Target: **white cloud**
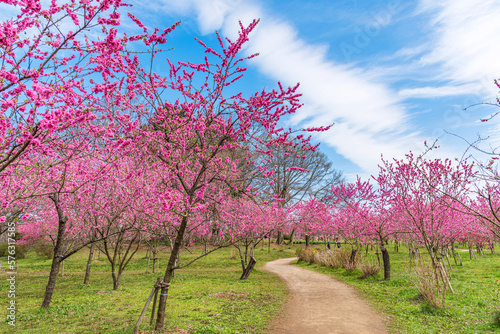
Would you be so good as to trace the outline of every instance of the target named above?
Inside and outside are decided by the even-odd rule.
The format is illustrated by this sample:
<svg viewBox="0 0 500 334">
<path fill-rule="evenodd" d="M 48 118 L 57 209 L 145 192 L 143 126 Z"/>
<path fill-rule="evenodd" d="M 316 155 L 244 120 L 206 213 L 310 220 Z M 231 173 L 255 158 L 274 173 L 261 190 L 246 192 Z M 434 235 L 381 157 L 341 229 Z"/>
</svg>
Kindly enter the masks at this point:
<svg viewBox="0 0 500 334">
<path fill-rule="evenodd" d="M 332 130 L 318 136 L 321 141 L 332 147 L 340 154 L 360 167 L 366 172 L 377 173 L 381 155 L 401 157 L 410 150 L 421 151 L 424 139 L 417 133 L 407 134 L 413 130 L 407 120 L 407 114 L 397 94 L 361 69 L 346 66 L 327 59 L 327 48 L 322 45 L 311 45 L 299 38 L 297 32 L 290 24 L 267 17 L 260 13 L 263 18 L 258 29 L 250 39 L 249 53 L 259 52 L 259 56 L 253 61 L 263 73 L 288 85 L 300 82 L 300 90 L 305 107 L 292 119 L 295 123 L 304 122 L 306 126 L 336 123 Z M 227 19 L 239 17 L 240 12 L 234 12 Z"/>
<path fill-rule="evenodd" d="M 496 0 L 485 0 L 481 1 L 471 0 L 446 0 L 440 1 L 422 0 L 420 4 L 420 10 L 431 14 L 433 16 L 429 46 L 433 50 L 421 58 L 421 65 L 441 64 L 441 77 L 458 84 L 474 82 L 480 84 L 493 91 L 492 79 L 500 77 L 500 63 L 497 58 L 500 53 L 500 45 L 497 41 L 500 34 L 500 2 Z"/>
<path fill-rule="evenodd" d="M 478 89 L 482 87 L 475 84 L 465 84 L 467 85 L 453 86 L 427 87 L 416 88 L 410 89 L 404 89 L 400 90 L 398 95 L 404 98 L 430 98 L 461 95 L 475 94 L 479 93 Z"/>
<path fill-rule="evenodd" d="M 226 18 L 235 8 L 240 7 L 244 4 L 242 0 L 207 0 L 186 0 L 182 1 L 174 0 L 163 0 L 159 2 L 162 9 L 171 13 L 175 13 L 181 15 L 189 15 L 194 12 L 200 29 L 203 34 L 211 33 L 222 28 Z M 152 7 L 152 4 L 137 3 L 143 6 Z M 159 5 L 155 1 L 154 6 Z"/>
<path fill-rule="evenodd" d="M 316 126 L 336 123 L 335 127 L 327 133 L 318 136 L 321 141 L 335 148 L 337 152 L 356 164 L 365 171 L 376 172 L 381 153 L 387 156 L 402 156 L 411 149 L 419 149 L 424 140 L 418 137 L 417 133 L 407 135 L 411 130 L 411 125 L 407 123 L 407 115 L 397 94 L 361 69 L 335 63 L 327 58 L 327 47 L 323 45 L 312 45 L 301 39 L 292 25 L 269 16 L 254 2 L 241 2 L 236 6 L 228 6 L 226 1 L 207 1 L 202 6 L 200 1 L 193 0 L 189 2 L 196 13 L 200 28 L 206 33 L 221 26 L 224 35 L 234 39 L 239 28 L 238 21 L 248 24 L 255 18 L 261 18 L 261 22 L 252 34 L 246 50 L 248 54 L 259 53 L 259 57 L 254 58 L 252 62 L 259 70 L 272 79 L 279 80 L 285 85 L 293 86 L 300 81 L 300 91 L 303 95 L 302 100 L 306 105 L 291 119 L 294 124 L 302 123 L 306 126 Z"/>
</svg>

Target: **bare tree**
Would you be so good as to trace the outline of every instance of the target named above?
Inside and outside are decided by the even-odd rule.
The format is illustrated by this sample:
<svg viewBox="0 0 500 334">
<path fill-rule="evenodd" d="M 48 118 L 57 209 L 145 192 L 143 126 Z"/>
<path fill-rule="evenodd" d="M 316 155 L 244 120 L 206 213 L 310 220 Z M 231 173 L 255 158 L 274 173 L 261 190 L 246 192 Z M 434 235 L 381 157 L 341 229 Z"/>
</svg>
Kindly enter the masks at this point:
<svg viewBox="0 0 500 334">
<path fill-rule="evenodd" d="M 274 199 L 280 200 L 280 205 L 285 206 L 289 203 L 299 201 L 309 196 L 324 202 L 329 196 L 329 192 L 332 184 L 336 184 L 344 179 L 341 172 L 333 168 L 332 164 L 325 155 L 317 149 L 315 151 L 303 150 L 299 145 L 291 147 L 284 147 L 274 148 L 271 153 L 272 157 L 268 157 L 264 154 L 261 158 L 266 160 L 265 167 L 253 172 L 257 175 L 273 170 L 272 181 L 262 177 L 256 177 L 252 178 L 253 186 L 258 189 L 261 198 L 268 201 Z M 282 234 L 278 229 L 277 244 L 282 243 Z M 292 230 L 290 241 L 292 243 L 295 230 Z"/>
</svg>

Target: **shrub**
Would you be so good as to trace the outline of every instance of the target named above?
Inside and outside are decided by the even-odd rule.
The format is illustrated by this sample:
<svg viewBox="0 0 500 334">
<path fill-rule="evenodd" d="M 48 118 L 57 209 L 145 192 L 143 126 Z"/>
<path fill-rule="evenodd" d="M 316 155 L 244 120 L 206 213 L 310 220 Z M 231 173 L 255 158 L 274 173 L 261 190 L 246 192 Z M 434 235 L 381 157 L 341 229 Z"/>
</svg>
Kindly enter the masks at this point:
<svg viewBox="0 0 500 334">
<path fill-rule="evenodd" d="M 316 262 L 322 264 L 320 265 L 326 266 L 330 268 L 340 268 L 341 266 L 337 255 L 337 251 L 327 250 L 326 251 L 318 252 L 315 256 Z"/>
<path fill-rule="evenodd" d="M 39 242 L 34 244 L 34 248 L 37 255 L 46 257 L 48 259 L 52 259 L 54 255 L 54 247 L 50 244 L 46 242 Z"/>
<path fill-rule="evenodd" d="M 26 256 L 30 248 L 28 245 L 24 245 L 16 244 L 15 250 L 15 258 L 18 259 L 22 259 L 26 258 Z M 9 244 L 7 243 L 2 243 L 4 244 L 0 244 L 0 257 L 6 257 L 11 254 L 8 253 L 8 248 Z"/>
<path fill-rule="evenodd" d="M 331 256 L 331 254 L 329 252 L 325 251 L 321 251 L 314 254 L 314 262 L 317 263 L 318 263 L 324 266 L 328 266 L 329 260 L 329 259 Z"/>
<path fill-rule="evenodd" d="M 0 257 L 7 256 L 7 251 L 8 243 L 4 243 L 0 244 Z"/>
<path fill-rule="evenodd" d="M 440 307 L 437 296 L 438 291 L 437 291 L 434 271 L 431 264 L 423 263 L 421 262 L 420 264 L 415 266 L 413 270 L 414 276 L 414 283 L 419 293 L 420 298 L 431 306 L 436 308 Z"/>
<path fill-rule="evenodd" d="M 337 252 L 340 264 L 347 271 L 352 271 L 358 268 L 358 267 L 360 263 L 360 252 L 356 252 L 356 253 L 353 259 L 352 256 L 352 250 L 347 247 L 343 247 L 337 250 Z"/>
<path fill-rule="evenodd" d="M 380 266 L 372 260 L 371 259 L 369 260 L 365 260 L 361 262 L 360 268 L 363 275 L 363 277 L 369 277 L 376 276 L 379 272 L 381 270 L 381 266 Z"/>
<path fill-rule="evenodd" d="M 306 262 L 313 263 L 315 262 L 315 254 L 319 252 L 318 251 L 312 248 L 308 248 L 300 247 L 296 249 L 296 254 L 299 259 Z"/>
<path fill-rule="evenodd" d="M 16 245 L 16 259 L 22 259 L 26 258 L 28 251 L 29 251 L 30 247 L 29 245 Z"/>
</svg>

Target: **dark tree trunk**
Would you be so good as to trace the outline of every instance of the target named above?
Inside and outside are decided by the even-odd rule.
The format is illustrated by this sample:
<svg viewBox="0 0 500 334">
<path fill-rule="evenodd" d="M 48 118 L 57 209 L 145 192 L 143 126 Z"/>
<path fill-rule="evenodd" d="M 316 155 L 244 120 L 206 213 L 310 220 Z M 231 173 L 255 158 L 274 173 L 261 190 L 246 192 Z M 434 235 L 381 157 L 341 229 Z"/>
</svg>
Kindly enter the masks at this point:
<svg viewBox="0 0 500 334">
<path fill-rule="evenodd" d="M 156 265 L 157 265 L 157 261 L 156 252 L 153 252 L 153 267 L 152 272 L 155 273 Z"/>
<path fill-rule="evenodd" d="M 356 263 L 355 262 L 357 251 L 357 249 L 353 248 L 351 252 L 351 253 L 349 261 L 352 264 Z"/>
<path fill-rule="evenodd" d="M 240 276 L 240 280 L 245 280 L 248 278 L 256 263 L 257 262 L 255 258 L 252 256 L 250 259 L 250 260 L 247 267 L 245 268 L 244 269 L 241 278 Z"/>
<path fill-rule="evenodd" d="M 293 245 L 294 234 L 295 234 L 296 229 L 294 228 L 291 233 L 290 236 L 289 245 Z"/>
<path fill-rule="evenodd" d="M 54 202 L 57 211 L 58 217 L 58 231 L 51 268 L 49 275 L 48 283 L 47 283 L 43 301 L 41 307 L 46 309 L 49 308 L 52 297 L 55 287 L 55 285 L 60 266 L 60 264 L 63 259 L 61 254 L 63 249 L 64 235 L 65 227 L 68 219 L 64 215 L 62 211 L 59 206 L 59 199 L 56 195 L 52 195 L 48 197 Z"/>
<path fill-rule="evenodd" d="M 55 287 L 55 285 L 57 277 L 59 271 L 60 263 L 59 258 L 54 255 L 49 276 L 49 279 L 46 288 L 43 301 L 41 307 L 44 308 L 48 309 L 50 305 L 51 300 Z"/>
<path fill-rule="evenodd" d="M 309 243 L 310 237 L 309 235 L 305 235 L 305 247 L 307 248 L 309 247 Z"/>
<path fill-rule="evenodd" d="M 157 318 L 155 326 L 155 331 L 161 331 L 164 326 L 165 317 L 166 305 L 170 284 L 180 250 L 181 245 L 187 225 L 188 221 L 188 217 L 184 216 L 181 221 L 173 247 L 170 255 L 169 260 L 164 277 L 160 295 L 158 309 Z"/>
<path fill-rule="evenodd" d="M 93 242 L 90 247 L 88 260 L 87 263 L 85 276 L 84 280 L 84 284 L 89 284 L 90 271 L 91 267 L 92 258 L 94 253 L 94 248 L 95 246 Z"/>
<path fill-rule="evenodd" d="M 113 290 L 116 291 L 118 289 L 120 277 L 121 275 L 120 271 L 119 273 L 115 275 L 114 273 L 112 274 L 113 282 Z"/>
<path fill-rule="evenodd" d="M 380 250 L 381 248 L 383 262 L 384 268 L 384 280 L 390 280 L 391 272 L 390 258 L 389 253 L 383 243 L 381 243 Z"/>
</svg>

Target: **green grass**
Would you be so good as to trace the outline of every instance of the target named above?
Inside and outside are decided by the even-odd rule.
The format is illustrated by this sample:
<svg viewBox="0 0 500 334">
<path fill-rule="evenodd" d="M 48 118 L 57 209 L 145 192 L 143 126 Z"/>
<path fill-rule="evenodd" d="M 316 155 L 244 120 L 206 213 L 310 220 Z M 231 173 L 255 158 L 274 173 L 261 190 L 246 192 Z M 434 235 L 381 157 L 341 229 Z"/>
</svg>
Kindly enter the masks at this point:
<svg viewBox="0 0 500 334">
<path fill-rule="evenodd" d="M 130 333 L 136 322 L 157 277 L 163 275 L 168 256 L 164 251 L 160 256 L 160 273 L 145 273 L 147 260 L 144 252 L 138 253 L 122 276 L 118 291 L 113 291 L 109 262 L 102 256 L 100 260 L 93 260 L 90 285 L 83 285 L 84 271 L 88 252 L 83 251 L 66 260 L 64 277 L 58 277 L 51 305 L 48 310 L 40 310 L 51 261 L 40 257 L 31 250 L 26 259 L 19 260 L 19 268 L 16 283 L 16 300 L 17 304 L 16 325 L 16 333 Z M 280 309 L 286 294 L 286 286 L 277 277 L 262 270 L 262 266 L 268 261 L 279 258 L 293 256 L 293 249 L 272 249 L 270 253 L 259 248 L 254 252 L 258 262 L 248 281 L 240 281 L 241 269 L 239 258 L 234 259 L 229 255 L 236 250 L 224 249 L 209 255 L 188 267 L 177 271 L 172 283 L 167 303 L 166 333 L 261 333 Z M 1 271 L 0 276 L 0 291 L 7 291 L 8 285 L 6 271 Z M 0 314 L 3 322 L 6 317 L 7 298 L 1 298 L 2 304 Z M 199 254 L 201 250 L 197 249 L 194 255 L 184 251 L 181 256 L 181 263 Z M 140 329 L 144 331 L 148 331 L 151 305 Z M 0 332 L 9 327 L 6 323 L 1 323 Z"/>
<path fill-rule="evenodd" d="M 160 273 L 145 273 L 147 260 L 143 251 L 132 260 L 122 277 L 118 291 L 113 291 L 109 265 L 104 256 L 93 262 L 90 285 L 82 285 L 87 252 L 81 252 L 68 259 L 65 265 L 65 276 L 58 279 L 51 307 L 47 311 L 39 309 L 43 296 L 51 261 L 38 256 L 31 250 L 26 259 L 19 260 L 16 291 L 17 310 L 16 333 L 130 333 L 158 276 L 162 275 L 169 253 L 160 254 Z M 495 315 L 500 316 L 500 255 L 487 253 L 476 260 L 470 260 L 467 253 L 462 253 L 464 267 L 454 266 L 451 283 L 457 294 L 447 296 L 445 309 L 435 309 L 419 300 L 417 291 L 412 282 L 407 251 L 401 247 L 399 254 L 391 250 L 392 278 L 389 282 L 383 281 L 382 273 L 372 278 L 361 278 L 359 270 L 349 273 L 342 269 L 334 270 L 301 262 L 299 266 L 328 274 L 355 287 L 366 300 L 386 318 L 391 333 L 500 333 L 500 323 L 493 320 Z M 247 281 L 238 281 L 241 274 L 239 259 L 229 256 L 235 249 L 223 249 L 177 272 L 172 284 L 167 303 L 167 326 L 164 333 L 262 333 L 274 316 L 278 315 L 286 295 L 286 286 L 277 277 L 261 270 L 265 262 L 284 257 L 294 256 L 294 251 L 288 248 L 272 249 L 268 255 L 267 249 L 256 249 L 258 265 Z M 1 271 L 0 276 L 0 289 L 4 294 L 8 287 L 6 271 Z M 149 331 L 150 307 L 141 327 L 142 332 Z M 196 255 L 184 251 L 181 257 L 181 263 Z M 2 304 L 0 315 L 5 320 L 6 308 Z M 9 326 L 3 322 L 0 326 L 0 333 Z M 7 298 L 2 297 L 0 302 L 7 304 Z M 1 259 L 5 268 L 5 257 Z"/>
<path fill-rule="evenodd" d="M 500 254 L 492 254 L 485 252 L 484 257 L 479 255 L 477 260 L 470 260 L 467 252 L 461 253 L 463 261 L 463 266 L 453 266 L 451 282 L 456 294 L 447 294 L 446 301 L 444 309 L 436 309 L 420 300 L 411 276 L 407 250 L 400 246 L 400 252 L 390 251 L 392 271 L 392 277 L 390 281 L 384 281 L 382 271 L 374 278 L 362 278 L 359 269 L 349 273 L 343 269 L 332 269 L 299 261 L 298 266 L 327 274 L 355 287 L 368 302 L 381 313 L 385 314 L 390 333 L 500 333 L 500 322 L 495 320 L 495 314 L 498 320 L 500 305 Z"/>
</svg>

